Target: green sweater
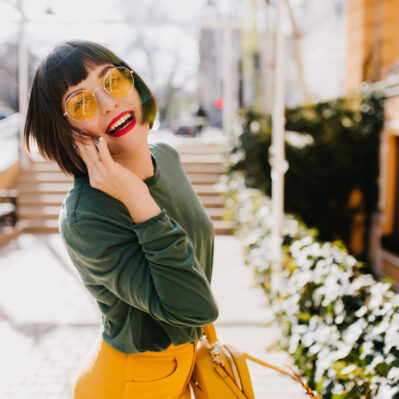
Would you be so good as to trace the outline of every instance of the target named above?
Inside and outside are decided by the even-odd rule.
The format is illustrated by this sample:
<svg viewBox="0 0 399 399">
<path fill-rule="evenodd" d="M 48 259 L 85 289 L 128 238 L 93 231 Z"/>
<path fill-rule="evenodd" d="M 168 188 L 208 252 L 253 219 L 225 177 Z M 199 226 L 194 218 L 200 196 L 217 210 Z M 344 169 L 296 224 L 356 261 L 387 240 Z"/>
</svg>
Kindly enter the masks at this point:
<svg viewBox="0 0 399 399">
<path fill-rule="evenodd" d="M 135 224 L 124 204 L 101 191 L 90 186 L 88 177 L 78 177 L 63 203 L 59 219 L 60 232 L 68 253 L 85 286 L 96 300 L 102 313 L 103 339 L 117 350 L 126 353 L 165 350 L 172 342 L 176 345 L 197 341 L 202 335 L 202 326 L 212 322 L 218 318 L 218 310 L 210 286 L 212 271 L 214 243 L 213 225 L 189 182 L 181 164 L 178 152 L 166 143 L 149 144 L 155 171 L 154 175 L 144 181 L 161 210 L 159 214 L 143 222 Z"/>
</svg>

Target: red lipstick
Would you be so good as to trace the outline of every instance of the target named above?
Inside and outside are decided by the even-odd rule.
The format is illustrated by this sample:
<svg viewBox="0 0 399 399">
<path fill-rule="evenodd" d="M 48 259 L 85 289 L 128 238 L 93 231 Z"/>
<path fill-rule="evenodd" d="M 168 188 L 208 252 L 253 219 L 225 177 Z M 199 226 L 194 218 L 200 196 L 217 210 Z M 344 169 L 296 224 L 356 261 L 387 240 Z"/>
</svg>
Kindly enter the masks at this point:
<svg viewBox="0 0 399 399">
<path fill-rule="evenodd" d="M 114 118 L 112 120 L 107 127 L 106 132 L 109 135 L 113 137 L 119 137 L 127 133 L 135 126 L 136 122 L 136 120 L 135 115 L 133 111 L 125 111 L 120 114 Z M 127 118 L 125 122 L 121 124 L 121 130 L 118 126 L 113 133 L 109 131 L 112 125 L 119 121 L 122 117 L 126 116 L 127 114 L 131 117 Z"/>
</svg>

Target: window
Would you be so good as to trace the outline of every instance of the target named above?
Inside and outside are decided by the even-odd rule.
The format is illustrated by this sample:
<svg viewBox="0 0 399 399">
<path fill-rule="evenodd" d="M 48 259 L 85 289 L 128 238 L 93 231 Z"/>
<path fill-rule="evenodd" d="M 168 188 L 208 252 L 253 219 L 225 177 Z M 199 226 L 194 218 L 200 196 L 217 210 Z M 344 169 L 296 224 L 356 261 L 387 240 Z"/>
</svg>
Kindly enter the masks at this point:
<svg viewBox="0 0 399 399">
<path fill-rule="evenodd" d="M 395 144 L 396 156 L 395 177 L 396 175 L 395 184 L 395 190 L 394 188 L 395 195 L 394 208 L 393 219 L 394 217 L 393 224 L 393 230 L 392 234 L 388 235 L 382 237 L 381 243 L 383 248 L 395 253 L 399 255 L 399 137 L 398 137 Z"/>
</svg>

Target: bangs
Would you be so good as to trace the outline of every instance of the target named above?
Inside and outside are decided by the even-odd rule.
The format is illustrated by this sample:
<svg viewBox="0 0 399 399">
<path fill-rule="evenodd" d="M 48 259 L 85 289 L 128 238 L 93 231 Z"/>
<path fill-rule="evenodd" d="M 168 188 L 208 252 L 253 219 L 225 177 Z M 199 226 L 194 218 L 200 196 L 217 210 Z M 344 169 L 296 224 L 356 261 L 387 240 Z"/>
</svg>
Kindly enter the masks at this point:
<svg viewBox="0 0 399 399">
<path fill-rule="evenodd" d="M 70 86 L 74 86 L 88 77 L 88 69 L 101 65 L 109 63 L 116 65 L 122 64 L 122 60 L 109 50 L 96 43 L 80 41 L 62 43 L 54 48 L 47 58 L 42 70 L 43 74 L 42 79 L 43 97 L 51 104 L 56 104 L 57 112 L 62 109 L 61 99 Z"/>
</svg>

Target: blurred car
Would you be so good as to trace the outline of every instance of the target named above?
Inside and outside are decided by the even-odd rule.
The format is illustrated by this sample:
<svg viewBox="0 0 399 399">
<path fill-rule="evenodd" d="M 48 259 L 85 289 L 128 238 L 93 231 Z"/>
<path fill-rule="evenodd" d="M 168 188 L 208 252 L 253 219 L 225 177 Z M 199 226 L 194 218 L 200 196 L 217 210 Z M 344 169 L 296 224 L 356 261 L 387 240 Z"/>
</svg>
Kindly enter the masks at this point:
<svg viewBox="0 0 399 399">
<path fill-rule="evenodd" d="M 178 135 L 193 136 L 195 135 L 195 126 L 183 125 L 179 125 L 173 130 L 174 134 Z"/>
<path fill-rule="evenodd" d="M 195 117 L 188 120 L 183 121 L 179 123 L 172 128 L 173 133 L 177 135 L 181 135 L 194 137 L 199 136 L 205 124 L 205 122 L 201 121 L 203 120 L 199 121 L 199 117 Z"/>
</svg>

